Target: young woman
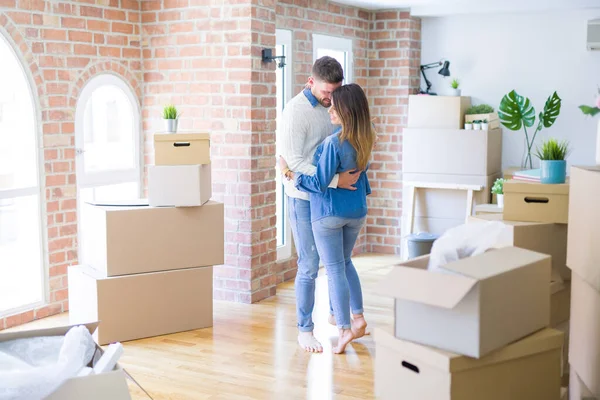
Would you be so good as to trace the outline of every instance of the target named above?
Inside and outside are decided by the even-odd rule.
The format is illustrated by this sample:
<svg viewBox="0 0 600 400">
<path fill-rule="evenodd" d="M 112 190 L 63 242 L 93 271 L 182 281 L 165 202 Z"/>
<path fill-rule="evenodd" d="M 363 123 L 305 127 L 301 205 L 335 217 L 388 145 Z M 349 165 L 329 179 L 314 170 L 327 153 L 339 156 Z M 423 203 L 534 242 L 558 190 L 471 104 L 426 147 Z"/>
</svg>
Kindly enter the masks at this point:
<svg viewBox="0 0 600 400">
<path fill-rule="evenodd" d="M 310 207 L 312 227 L 318 252 L 327 270 L 329 291 L 339 335 L 338 345 L 334 349 L 334 353 L 342 353 L 349 342 L 358 337 L 364 336 L 367 325 L 363 315 L 363 304 L 360 280 L 351 259 L 351 254 L 360 231 L 366 219 L 367 209 L 366 197 L 371 191 L 366 172 L 376 136 L 373 128 L 367 99 L 361 87 L 355 84 L 350 84 L 339 87 L 332 94 L 332 104 L 329 110 L 331 123 L 342 126 L 340 130 L 326 138 L 316 150 L 313 162 L 317 168 L 315 175 L 306 175 L 294 172 L 289 169 L 285 160 L 280 157 L 280 167 L 286 178 L 294 181 L 295 187 L 310 194 Z M 335 190 L 327 187 L 336 173 L 357 169 L 361 175 L 355 185 L 356 190 Z M 351 322 L 350 311 L 354 314 Z"/>
</svg>

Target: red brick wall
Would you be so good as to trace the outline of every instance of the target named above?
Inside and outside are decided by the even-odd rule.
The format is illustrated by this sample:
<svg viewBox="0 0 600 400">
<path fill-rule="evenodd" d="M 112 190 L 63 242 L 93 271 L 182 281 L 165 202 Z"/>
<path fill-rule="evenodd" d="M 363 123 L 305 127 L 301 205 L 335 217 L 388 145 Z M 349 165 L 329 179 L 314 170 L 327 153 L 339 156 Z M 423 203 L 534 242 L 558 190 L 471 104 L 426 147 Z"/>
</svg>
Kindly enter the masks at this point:
<svg viewBox="0 0 600 400">
<path fill-rule="evenodd" d="M 67 310 L 68 306 L 67 281 L 67 266 L 77 262 L 77 235 L 74 127 L 75 106 L 80 90 L 91 77 L 103 72 L 117 74 L 130 84 L 139 97 L 141 93 L 140 13 L 138 0 L 73 1 L 69 2 L 38 0 L 0 0 L 0 32 L 7 37 L 24 63 L 26 72 L 37 91 L 36 103 L 41 117 L 38 140 L 42 148 L 41 161 L 44 165 L 45 175 L 41 180 L 42 190 L 42 202 L 47 215 L 44 229 L 48 252 L 45 256 L 49 263 L 48 305 L 23 313 L 0 319 L 0 329 L 6 328 Z"/>
<path fill-rule="evenodd" d="M 367 242 L 366 251 L 379 253 L 400 254 L 401 244 L 401 227 L 402 187 L 401 177 L 402 165 L 402 128 L 406 126 L 408 95 L 418 91 L 420 80 L 419 76 L 421 32 L 420 20 L 413 18 L 407 12 L 390 11 L 374 13 L 369 34 L 369 76 L 367 93 L 372 106 L 371 111 L 377 122 L 378 139 L 369 174 L 373 194 L 368 198 L 369 212 L 367 220 Z"/>
</svg>

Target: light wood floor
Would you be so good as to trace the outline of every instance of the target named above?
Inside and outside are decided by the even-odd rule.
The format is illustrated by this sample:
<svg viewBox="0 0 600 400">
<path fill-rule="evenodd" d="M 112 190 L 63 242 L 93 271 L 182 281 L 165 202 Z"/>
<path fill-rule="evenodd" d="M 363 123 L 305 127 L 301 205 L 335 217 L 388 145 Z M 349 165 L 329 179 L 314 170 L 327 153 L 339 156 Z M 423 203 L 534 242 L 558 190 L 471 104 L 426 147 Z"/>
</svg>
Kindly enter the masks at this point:
<svg viewBox="0 0 600 400">
<path fill-rule="evenodd" d="M 123 343 L 125 351 L 120 363 L 143 388 L 155 399 L 225 399 L 229 400 L 246 399 L 373 399 L 373 370 L 375 353 L 374 338 L 367 336 L 352 343 L 343 355 L 331 354 L 332 345 L 337 339 L 337 329 L 327 324 L 328 302 L 327 279 L 322 269 L 317 282 L 316 304 L 314 316 L 315 334 L 325 347 L 324 354 L 307 354 L 297 344 L 294 284 L 288 281 L 278 287 L 276 296 L 256 304 L 248 305 L 225 302 L 214 302 L 214 326 L 210 328 Z M 392 300 L 377 295 L 373 290 L 375 283 L 382 278 L 400 258 L 392 256 L 362 255 L 353 259 L 361 277 L 365 306 L 365 316 L 371 328 L 375 326 L 392 329 Z M 68 324 L 68 314 L 61 314 L 12 329 L 18 330 Z M 129 382 L 133 399 L 148 399 L 144 392 Z"/>
</svg>

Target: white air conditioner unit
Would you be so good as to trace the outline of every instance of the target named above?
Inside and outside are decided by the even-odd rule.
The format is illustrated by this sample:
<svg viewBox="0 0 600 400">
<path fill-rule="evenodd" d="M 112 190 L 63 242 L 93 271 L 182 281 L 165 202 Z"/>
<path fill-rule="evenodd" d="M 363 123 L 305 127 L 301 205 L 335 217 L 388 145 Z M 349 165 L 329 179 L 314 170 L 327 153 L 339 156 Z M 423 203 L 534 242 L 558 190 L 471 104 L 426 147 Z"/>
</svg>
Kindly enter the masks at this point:
<svg viewBox="0 0 600 400">
<path fill-rule="evenodd" d="M 596 50 L 596 51 L 600 50 L 600 19 L 596 19 L 594 20 L 589 20 L 587 28 L 587 49 L 591 51 Z"/>
</svg>

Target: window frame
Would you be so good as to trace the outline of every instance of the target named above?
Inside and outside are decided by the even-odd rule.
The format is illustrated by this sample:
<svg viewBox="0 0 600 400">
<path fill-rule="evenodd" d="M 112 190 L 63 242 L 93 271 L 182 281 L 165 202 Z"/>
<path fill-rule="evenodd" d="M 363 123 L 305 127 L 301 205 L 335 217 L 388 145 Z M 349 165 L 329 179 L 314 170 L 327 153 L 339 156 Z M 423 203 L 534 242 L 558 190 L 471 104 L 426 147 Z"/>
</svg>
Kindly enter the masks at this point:
<svg viewBox="0 0 600 400">
<path fill-rule="evenodd" d="M 344 71 L 345 76 L 344 85 L 353 82 L 354 74 L 353 40 L 335 36 L 318 34 L 312 33 L 313 41 L 313 64 L 317 59 L 318 49 L 328 49 L 347 53 L 347 65 Z"/>
</svg>

